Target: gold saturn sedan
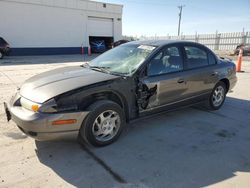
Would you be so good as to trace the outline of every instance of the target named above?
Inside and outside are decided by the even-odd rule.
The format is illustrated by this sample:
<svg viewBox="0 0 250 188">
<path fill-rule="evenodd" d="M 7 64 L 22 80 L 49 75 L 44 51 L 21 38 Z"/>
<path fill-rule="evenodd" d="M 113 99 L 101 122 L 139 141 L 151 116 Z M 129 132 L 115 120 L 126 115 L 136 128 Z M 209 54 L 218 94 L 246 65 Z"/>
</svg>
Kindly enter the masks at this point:
<svg viewBox="0 0 250 188">
<path fill-rule="evenodd" d="M 101 55 L 90 62 L 82 65 L 62 68 L 57 69 L 37 75 L 25 81 L 9 103 L 4 103 L 7 119 L 15 122 L 21 131 L 37 140 L 49 140 L 60 139 L 72 136 L 95 146 L 105 146 L 117 140 L 127 123 L 133 120 L 164 111 L 171 110 L 180 107 L 202 103 L 212 110 L 217 110 L 223 105 L 227 92 L 233 88 L 237 82 L 235 66 L 231 60 L 219 58 L 208 48 L 198 43 L 183 41 L 143 41 L 129 42 L 114 48 Z"/>
</svg>

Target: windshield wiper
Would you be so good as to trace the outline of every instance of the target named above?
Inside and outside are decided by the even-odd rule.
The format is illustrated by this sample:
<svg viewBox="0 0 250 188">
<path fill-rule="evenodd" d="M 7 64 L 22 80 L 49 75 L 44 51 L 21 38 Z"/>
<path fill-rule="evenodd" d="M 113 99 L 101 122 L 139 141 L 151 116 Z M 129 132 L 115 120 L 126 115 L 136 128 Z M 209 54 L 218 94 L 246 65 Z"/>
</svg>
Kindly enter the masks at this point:
<svg viewBox="0 0 250 188">
<path fill-rule="evenodd" d="M 125 73 L 115 72 L 108 70 L 109 69 L 112 67 L 104 66 L 90 66 L 90 65 L 89 63 L 85 63 L 81 65 L 80 66 L 82 67 L 92 69 L 97 71 L 104 72 L 106 73 L 115 75 L 120 76 L 126 76 L 126 75 Z"/>
<path fill-rule="evenodd" d="M 110 69 L 110 67 L 98 66 L 91 66 L 90 64 L 86 62 L 87 63 L 85 63 L 79 66 L 81 66 L 82 67 L 91 69 L 103 72 L 110 73 L 110 71 L 106 69 Z"/>
<path fill-rule="evenodd" d="M 84 64 L 80 65 L 80 67 L 89 68 L 90 67 L 89 63 L 85 62 Z"/>
<path fill-rule="evenodd" d="M 102 66 L 104 67 L 100 66 L 89 66 L 90 69 L 99 71 L 109 73 L 107 74 L 111 74 L 111 71 L 107 70 L 110 69 L 110 67 L 106 67 Z"/>
</svg>

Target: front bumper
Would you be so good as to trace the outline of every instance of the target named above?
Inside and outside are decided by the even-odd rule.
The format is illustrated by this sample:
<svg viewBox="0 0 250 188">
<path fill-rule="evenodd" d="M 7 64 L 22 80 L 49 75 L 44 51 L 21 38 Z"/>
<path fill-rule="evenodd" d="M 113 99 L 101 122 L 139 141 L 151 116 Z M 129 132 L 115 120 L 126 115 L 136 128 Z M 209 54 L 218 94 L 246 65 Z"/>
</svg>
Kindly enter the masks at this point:
<svg viewBox="0 0 250 188">
<path fill-rule="evenodd" d="M 78 133 L 84 119 L 88 113 L 87 111 L 83 112 L 60 113 L 50 114 L 40 113 L 36 113 L 26 109 L 20 106 L 13 106 L 13 98 L 12 101 L 8 104 L 5 103 L 5 109 L 8 120 L 12 120 L 16 123 L 20 130 L 29 136 L 33 137 L 34 139 L 43 141 L 60 139 L 77 138 Z M 77 121 L 73 124 L 53 125 L 52 122 L 58 120 L 65 120 L 67 119 L 74 119 Z M 13 97 L 16 98 L 18 97 Z"/>
</svg>

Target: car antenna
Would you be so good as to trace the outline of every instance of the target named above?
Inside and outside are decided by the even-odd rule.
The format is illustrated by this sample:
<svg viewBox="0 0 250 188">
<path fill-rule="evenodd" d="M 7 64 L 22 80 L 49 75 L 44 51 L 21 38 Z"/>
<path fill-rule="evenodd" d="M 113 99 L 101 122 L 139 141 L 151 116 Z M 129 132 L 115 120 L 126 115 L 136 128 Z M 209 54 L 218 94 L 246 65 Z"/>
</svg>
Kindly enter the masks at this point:
<svg viewBox="0 0 250 188">
<path fill-rule="evenodd" d="M 8 75 L 1 71 L 0 72 L 0 73 L 4 75 L 7 79 L 11 81 L 13 85 L 14 84 L 18 89 L 20 88 Z"/>
</svg>

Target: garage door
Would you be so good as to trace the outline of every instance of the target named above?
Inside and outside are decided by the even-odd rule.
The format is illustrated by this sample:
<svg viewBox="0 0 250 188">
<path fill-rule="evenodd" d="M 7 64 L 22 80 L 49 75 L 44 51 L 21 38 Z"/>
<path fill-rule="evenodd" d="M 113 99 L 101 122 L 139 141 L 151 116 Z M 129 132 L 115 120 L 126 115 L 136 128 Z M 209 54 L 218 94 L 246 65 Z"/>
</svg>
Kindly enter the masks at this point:
<svg viewBox="0 0 250 188">
<path fill-rule="evenodd" d="M 108 36 L 112 37 L 113 35 L 113 19 L 106 18 L 92 17 L 88 17 L 88 32 L 89 36 Z"/>
</svg>

